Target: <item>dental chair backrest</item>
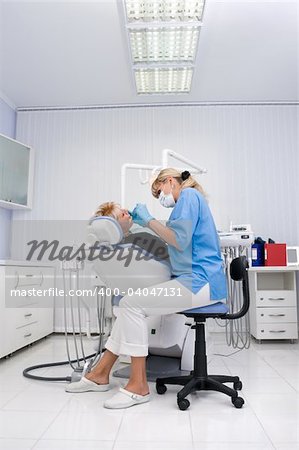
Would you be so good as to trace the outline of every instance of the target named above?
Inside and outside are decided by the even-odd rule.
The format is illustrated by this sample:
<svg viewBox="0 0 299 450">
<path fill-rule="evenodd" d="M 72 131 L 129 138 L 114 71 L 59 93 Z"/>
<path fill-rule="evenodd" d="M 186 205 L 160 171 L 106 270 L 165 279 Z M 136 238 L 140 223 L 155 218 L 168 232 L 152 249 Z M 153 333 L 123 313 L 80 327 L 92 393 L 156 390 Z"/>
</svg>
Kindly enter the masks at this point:
<svg viewBox="0 0 299 450">
<path fill-rule="evenodd" d="M 90 219 L 88 227 L 87 242 L 91 247 L 95 245 L 100 246 L 106 247 L 110 247 L 117 244 L 121 242 L 123 238 L 123 232 L 121 227 L 117 221 L 113 217 L 100 216 L 98 217 L 96 216 Z"/>
<path fill-rule="evenodd" d="M 100 216 L 91 219 L 88 226 L 87 241 L 94 253 L 93 268 L 105 285 L 112 290 L 112 295 L 132 295 L 132 292 L 139 288 L 143 289 L 169 280 L 171 277 L 171 272 L 169 264 L 164 261 L 160 261 L 136 245 L 122 243 L 124 236 L 121 228 L 116 219 L 110 217 Z"/>
</svg>

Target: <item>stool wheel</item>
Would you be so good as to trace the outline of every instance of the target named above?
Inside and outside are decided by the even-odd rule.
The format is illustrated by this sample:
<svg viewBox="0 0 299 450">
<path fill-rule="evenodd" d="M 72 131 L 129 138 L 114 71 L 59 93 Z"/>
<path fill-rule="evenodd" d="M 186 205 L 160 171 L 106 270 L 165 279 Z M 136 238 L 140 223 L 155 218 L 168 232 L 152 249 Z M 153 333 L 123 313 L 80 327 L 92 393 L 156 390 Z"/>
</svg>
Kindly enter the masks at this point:
<svg viewBox="0 0 299 450">
<path fill-rule="evenodd" d="M 234 382 L 233 387 L 235 390 L 241 390 L 242 388 L 242 383 L 240 380 L 236 382 Z"/>
<path fill-rule="evenodd" d="M 241 409 L 244 403 L 244 399 L 238 396 L 236 397 L 231 398 L 231 400 L 234 406 L 239 409 L 240 407 Z"/>
<path fill-rule="evenodd" d="M 180 410 L 187 410 L 190 405 L 190 402 L 186 399 L 178 399 L 177 402 L 178 406 Z"/>
<path fill-rule="evenodd" d="M 164 394 L 166 394 L 164 393 L 168 390 L 167 389 L 166 385 L 162 384 L 160 384 L 156 383 L 156 389 L 157 393 L 161 395 Z"/>
</svg>

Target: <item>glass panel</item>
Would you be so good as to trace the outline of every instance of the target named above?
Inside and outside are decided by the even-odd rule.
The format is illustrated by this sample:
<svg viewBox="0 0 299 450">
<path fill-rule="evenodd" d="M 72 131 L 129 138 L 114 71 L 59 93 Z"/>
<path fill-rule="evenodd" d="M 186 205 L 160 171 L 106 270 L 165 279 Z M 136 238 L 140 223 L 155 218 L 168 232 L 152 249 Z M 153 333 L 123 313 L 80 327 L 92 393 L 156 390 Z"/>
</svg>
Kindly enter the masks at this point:
<svg viewBox="0 0 299 450">
<path fill-rule="evenodd" d="M 28 182 L 29 168 L 30 148 L 0 135 L 0 200 L 2 200 L 23 205 L 27 205 Z"/>
</svg>

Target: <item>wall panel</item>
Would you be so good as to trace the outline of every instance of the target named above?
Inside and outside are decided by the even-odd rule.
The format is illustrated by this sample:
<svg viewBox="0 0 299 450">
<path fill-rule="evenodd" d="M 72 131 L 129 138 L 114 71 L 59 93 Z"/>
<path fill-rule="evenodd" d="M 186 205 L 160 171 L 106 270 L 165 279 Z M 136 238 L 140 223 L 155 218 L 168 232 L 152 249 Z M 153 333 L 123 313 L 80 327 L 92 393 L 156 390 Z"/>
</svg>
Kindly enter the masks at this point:
<svg viewBox="0 0 299 450">
<path fill-rule="evenodd" d="M 236 223 L 251 223 L 256 234 L 292 244 L 299 244 L 298 210 L 299 206 L 298 179 L 299 168 L 298 147 L 298 110 L 296 106 L 274 106 L 208 106 L 132 108 L 60 111 L 26 111 L 18 113 L 17 139 L 33 146 L 37 153 L 34 199 L 34 209 L 30 212 L 14 212 L 14 218 L 53 219 L 81 219 L 89 216 L 98 204 L 109 199 L 120 201 L 120 169 L 123 162 L 160 163 L 162 148 L 170 148 L 185 155 L 208 169 L 208 174 L 201 177 L 201 181 L 208 194 L 209 201 L 219 229 L 227 229 L 231 220 Z M 157 216 L 165 218 L 165 213 L 138 182 L 137 175 L 131 174 L 128 188 L 130 195 L 127 203 L 130 208 L 135 202 L 146 200 Z"/>
</svg>

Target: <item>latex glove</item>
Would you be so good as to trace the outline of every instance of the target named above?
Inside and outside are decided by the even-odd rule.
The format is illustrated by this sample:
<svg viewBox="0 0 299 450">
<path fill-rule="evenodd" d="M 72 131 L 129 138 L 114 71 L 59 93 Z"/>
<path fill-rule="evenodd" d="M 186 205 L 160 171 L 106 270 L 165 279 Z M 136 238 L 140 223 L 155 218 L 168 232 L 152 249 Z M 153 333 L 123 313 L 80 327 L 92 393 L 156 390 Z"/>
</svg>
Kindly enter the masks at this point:
<svg viewBox="0 0 299 450">
<path fill-rule="evenodd" d="M 150 214 L 145 204 L 142 204 L 138 203 L 135 207 L 131 214 L 133 222 L 144 227 L 147 226 L 147 225 L 149 221 L 154 219 L 154 217 L 150 215 Z"/>
</svg>

